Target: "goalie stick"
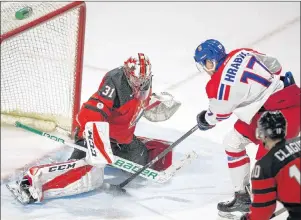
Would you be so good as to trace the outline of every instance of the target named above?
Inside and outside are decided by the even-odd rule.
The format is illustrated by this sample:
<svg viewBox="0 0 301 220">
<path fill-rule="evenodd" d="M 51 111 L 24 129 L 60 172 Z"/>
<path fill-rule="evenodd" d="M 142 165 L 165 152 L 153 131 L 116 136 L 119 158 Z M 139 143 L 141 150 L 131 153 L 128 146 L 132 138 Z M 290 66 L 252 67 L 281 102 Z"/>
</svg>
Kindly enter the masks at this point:
<svg viewBox="0 0 301 220">
<path fill-rule="evenodd" d="M 285 212 L 286 210 L 283 206 L 282 208 L 274 212 L 270 218 L 271 219 L 272 219 L 277 216 Z"/>
<path fill-rule="evenodd" d="M 117 168 L 128 172 L 134 174 L 142 169 L 143 169 L 138 175 L 144 178 L 158 183 L 162 183 L 166 182 L 174 176 L 176 172 L 182 168 L 186 164 L 187 164 L 194 159 L 197 158 L 197 154 L 193 151 L 184 156 L 181 160 L 174 162 L 170 167 L 163 171 L 158 171 L 149 168 L 151 165 L 145 168 L 141 165 L 137 164 L 133 162 L 117 156 L 115 156 L 115 161 L 112 166 Z M 86 148 L 76 144 L 65 141 L 64 139 L 59 137 L 39 130 L 28 126 L 23 124 L 19 122 L 15 122 L 15 126 L 31 132 L 41 136 L 46 137 L 52 140 L 66 145 L 67 146 L 83 151 L 87 152 Z M 163 157 L 163 156 L 157 159 L 155 157 L 156 161 Z M 168 149 L 171 147 L 167 148 Z"/>
</svg>

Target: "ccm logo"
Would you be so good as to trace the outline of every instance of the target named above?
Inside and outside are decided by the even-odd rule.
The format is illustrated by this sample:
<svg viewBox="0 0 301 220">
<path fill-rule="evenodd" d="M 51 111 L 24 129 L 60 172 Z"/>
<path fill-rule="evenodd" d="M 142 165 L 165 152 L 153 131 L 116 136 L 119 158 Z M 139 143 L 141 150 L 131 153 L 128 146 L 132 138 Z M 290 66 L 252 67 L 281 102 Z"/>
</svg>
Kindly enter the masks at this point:
<svg viewBox="0 0 301 220">
<path fill-rule="evenodd" d="M 49 172 L 53 172 L 59 170 L 57 171 L 67 170 L 71 168 L 74 168 L 76 164 L 77 163 L 73 163 L 71 164 L 65 164 L 54 166 L 49 168 Z"/>
<path fill-rule="evenodd" d="M 96 153 L 93 139 L 92 134 L 92 132 L 90 131 L 88 131 L 88 139 L 92 155 L 95 157 L 96 157 Z"/>
</svg>

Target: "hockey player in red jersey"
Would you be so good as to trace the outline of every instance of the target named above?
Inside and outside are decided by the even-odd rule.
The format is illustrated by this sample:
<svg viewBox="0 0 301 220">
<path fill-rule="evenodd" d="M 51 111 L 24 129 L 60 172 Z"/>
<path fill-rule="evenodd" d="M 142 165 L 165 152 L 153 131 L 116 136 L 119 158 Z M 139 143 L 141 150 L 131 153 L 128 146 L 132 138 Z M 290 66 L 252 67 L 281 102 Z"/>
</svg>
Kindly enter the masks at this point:
<svg viewBox="0 0 301 220">
<path fill-rule="evenodd" d="M 82 141 L 86 123 L 90 121 L 101 121 L 109 123 L 110 139 L 114 154 L 133 161 L 142 165 L 146 164 L 148 159 L 147 148 L 143 143 L 134 136 L 136 120 L 143 109 L 147 106 L 150 99 L 151 91 L 152 74 L 151 69 L 151 64 L 147 56 L 141 53 L 137 57 L 131 57 L 125 61 L 123 68 L 117 68 L 107 73 L 104 77 L 97 91 L 92 95 L 88 101 L 83 104 L 81 109 L 77 116 L 77 121 L 78 125 L 75 134 L 75 138 L 78 142 Z M 75 149 L 70 159 L 77 159 L 85 157 L 85 152 Z"/>
<path fill-rule="evenodd" d="M 247 48 L 237 49 L 232 51 L 227 54 L 223 45 L 217 40 L 209 39 L 199 45 L 195 51 L 194 59 L 199 70 L 203 70 L 209 74 L 211 78 L 207 84 L 206 90 L 209 101 L 209 108 L 197 115 L 197 119 L 198 125 L 201 130 L 206 130 L 214 128 L 217 123 L 227 119 L 234 113 L 238 118 L 233 128 L 226 136 L 224 140 L 225 151 L 228 159 L 228 165 L 235 192 L 234 200 L 224 202 L 220 202 L 217 207 L 221 216 L 228 216 L 230 212 L 239 211 L 245 212 L 249 211 L 250 198 L 245 189 L 249 182 L 250 168 L 250 160 L 245 148 L 250 143 L 260 144 L 260 141 L 256 139 L 255 132 L 258 119 L 264 111 L 279 110 L 282 112 L 288 123 L 287 132 L 287 138 L 296 137 L 300 131 L 300 89 L 295 83 L 291 72 L 288 72 L 281 76 L 282 67 L 276 58 L 269 56 Z M 266 153 L 261 149 L 258 159 Z"/>
<path fill-rule="evenodd" d="M 80 142 L 84 142 L 83 134 L 87 122 L 95 121 L 109 123 L 109 137 L 113 154 L 142 165 L 144 165 L 167 146 L 165 142 L 158 142 L 156 149 L 146 143 L 142 143 L 146 141 L 134 135 L 136 124 L 142 115 L 152 121 L 158 121 L 163 120 L 153 120 L 155 116 L 151 113 L 155 108 L 159 108 L 158 99 L 162 100 L 162 96 L 152 94 L 152 67 L 149 58 L 142 53 L 138 53 L 137 56 L 130 57 L 125 61 L 123 66 L 109 71 L 104 77 L 97 91 L 90 97 L 88 101 L 83 104 L 81 109 L 77 116 L 77 121 L 78 125 L 75 134 L 75 138 L 78 144 L 84 145 Z M 85 152 L 75 149 L 70 159 L 79 159 L 85 157 Z M 161 164 L 161 169 L 166 169 L 171 163 L 171 157 L 169 153 L 166 158 L 161 160 L 165 165 Z M 168 109 L 164 114 L 171 116 L 179 107 L 178 103 L 174 102 L 174 106 Z"/>
<path fill-rule="evenodd" d="M 114 163 L 114 155 L 141 165 L 145 165 L 150 160 L 166 149 L 170 143 L 165 141 L 148 139 L 143 137 L 139 138 L 134 135 L 135 127 L 137 122 L 142 115 L 146 118 L 152 121 L 162 121 L 166 120 L 173 115 L 180 105 L 180 103 L 175 101 L 170 94 L 164 92 L 159 94 L 152 93 L 152 77 L 151 64 L 149 58 L 141 52 L 135 56 L 129 57 L 122 66 L 108 72 L 103 78 L 98 89 L 82 106 L 80 111 L 77 116 L 77 125 L 75 133 L 75 143 L 86 148 L 88 153 L 75 148 L 67 162 L 41 165 L 31 167 L 26 173 L 22 180 L 8 187 L 20 202 L 24 204 L 43 201 L 44 199 L 54 198 L 86 192 L 102 186 L 103 182 L 105 165 Z M 164 157 L 155 163 L 152 168 L 159 171 L 164 170 L 170 166 L 172 162 L 171 151 Z"/>
<path fill-rule="evenodd" d="M 280 111 L 276 111 L 274 112 L 265 112 L 260 118 L 258 122 L 257 132 L 257 136 L 263 143 L 268 152 L 263 158 L 256 162 L 251 175 L 252 187 L 252 199 L 251 212 L 246 214 L 241 217 L 241 220 L 269 220 L 276 208 L 276 201 L 281 202 L 289 213 L 288 220 L 301 220 L 301 165 L 300 167 L 301 158 L 300 138 L 297 138 L 293 141 L 287 143 L 285 139 L 287 128 L 286 120 Z"/>
</svg>

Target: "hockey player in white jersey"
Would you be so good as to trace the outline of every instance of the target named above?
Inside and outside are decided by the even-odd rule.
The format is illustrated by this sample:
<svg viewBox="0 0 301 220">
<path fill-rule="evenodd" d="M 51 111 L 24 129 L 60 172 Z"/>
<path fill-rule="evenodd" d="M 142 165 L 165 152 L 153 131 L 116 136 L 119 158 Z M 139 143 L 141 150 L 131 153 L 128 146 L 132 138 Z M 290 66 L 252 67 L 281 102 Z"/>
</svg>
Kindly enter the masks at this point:
<svg viewBox="0 0 301 220">
<path fill-rule="evenodd" d="M 232 211 L 249 212 L 250 198 L 245 188 L 249 185 L 250 159 L 246 152 L 245 146 L 251 143 L 260 144 L 255 135 L 257 121 L 264 111 L 280 110 L 285 117 L 288 123 L 287 139 L 297 136 L 300 131 L 300 89 L 295 83 L 290 71 L 281 76 L 282 67 L 276 58 L 260 53 L 251 49 L 244 48 L 235 50 L 227 54 L 223 45 L 218 41 L 213 39 L 209 39 L 199 45 L 195 51 L 194 59 L 199 70 L 203 70 L 208 73 L 211 77 L 206 87 L 206 91 L 209 101 L 209 107 L 196 116 L 199 128 L 203 131 L 214 128 L 217 123 L 227 119 L 234 113 L 239 118 L 233 128 L 226 136 L 224 140 L 225 151 L 228 159 L 228 165 L 235 192 L 234 200 L 224 202 L 220 202 L 217 207 L 219 211 L 220 216 L 230 216 Z M 258 156 L 259 158 L 263 156 L 265 152 L 261 151 Z"/>
</svg>

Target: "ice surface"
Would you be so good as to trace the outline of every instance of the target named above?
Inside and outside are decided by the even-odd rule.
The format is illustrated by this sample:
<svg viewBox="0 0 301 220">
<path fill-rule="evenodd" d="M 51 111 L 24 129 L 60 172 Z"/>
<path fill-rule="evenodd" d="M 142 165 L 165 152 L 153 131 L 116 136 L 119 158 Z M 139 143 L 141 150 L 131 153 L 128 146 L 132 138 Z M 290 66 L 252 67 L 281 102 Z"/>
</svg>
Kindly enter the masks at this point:
<svg viewBox="0 0 301 220">
<path fill-rule="evenodd" d="M 135 52 L 146 52 L 152 61 L 154 77 L 154 91 L 160 91 L 166 89 L 182 102 L 180 109 L 169 121 L 161 123 L 152 123 L 142 120 L 137 129 L 137 134 L 174 141 L 196 124 L 195 115 L 202 110 L 207 108 L 208 103 L 204 87 L 208 79 L 206 75 L 198 74 L 193 61 L 194 49 L 200 42 L 208 38 L 218 38 L 229 50 L 238 47 L 251 46 L 255 49 L 278 57 L 285 70 L 292 70 L 298 83 L 300 79 L 300 10 L 298 3 L 257 3 L 216 3 L 120 3 L 96 2 L 87 4 L 87 19 L 82 101 L 84 101 L 96 90 L 105 70 L 121 65 L 124 60 Z M 221 123 L 213 129 L 205 132 L 197 131 L 175 148 L 174 156 L 175 160 L 190 150 L 194 150 L 199 154 L 199 158 L 179 172 L 169 183 L 161 185 L 137 179 L 126 187 L 129 195 L 125 196 L 115 196 L 99 191 L 92 192 L 81 195 L 46 201 L 42 204 L 23 206 L 13 199 L 3 184 L 1 186 L 1 219 L 75 219 L 129 219 L 133 220 L 148 219 L 156 220 L 163 219 L 202 219 L 206 220 L 217 219 L 216 203 L 232 196 L 232 188 L 227 169 L 226 157 L 223 151 L 222 140 L 226 133 L 236 120 L 234 115 L 228 120 Z M 38 161 L 42 163 L 50 162 L 49 157 L 59 160 L 67 157 L 70 150 L 45 139 L 11 127 L 1 127 L 1 183 L 21 172 L 22 168 Z M 128 176 L 122 172 L 114 169 L 106 169 L 107 182 L 119 183 Z M 252 160 L 256 151 L 256 146 L 250 145 L 248 151 Z M 274 220 L 285 219 L 285 213 Z"/>
</svg>

